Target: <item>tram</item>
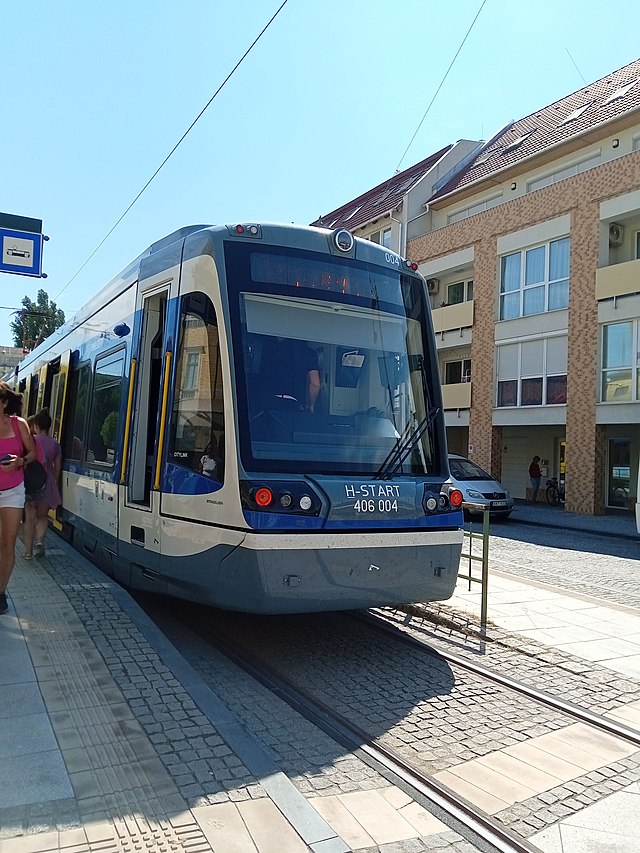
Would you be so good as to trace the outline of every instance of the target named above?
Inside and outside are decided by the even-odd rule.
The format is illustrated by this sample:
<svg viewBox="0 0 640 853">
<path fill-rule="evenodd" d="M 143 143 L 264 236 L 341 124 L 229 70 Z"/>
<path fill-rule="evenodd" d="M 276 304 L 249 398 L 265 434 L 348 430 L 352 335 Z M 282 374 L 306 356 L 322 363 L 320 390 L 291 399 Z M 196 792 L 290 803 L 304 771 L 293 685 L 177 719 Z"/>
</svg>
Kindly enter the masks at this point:
<svg viewBox="0 0 640 853">
<path fill-rule="evenodd" d="M 121 584 L 238 611 L 269 614 L 339 610 L 448 599 L 455 586 L 463 537 L 460 493 L 443 486 L 448 476 L 447 450 L 434 334 L 424 281 L 412 263 L 370 241 L 356 239 L 349 231 L 259 223 L 224 226 L 190 226 L 154 243 L 21 363 L 14 378 L 25 416 L 47 406 L 63 451 L 62 501 L 53 524 L 73 546 Z"/>
</svg>

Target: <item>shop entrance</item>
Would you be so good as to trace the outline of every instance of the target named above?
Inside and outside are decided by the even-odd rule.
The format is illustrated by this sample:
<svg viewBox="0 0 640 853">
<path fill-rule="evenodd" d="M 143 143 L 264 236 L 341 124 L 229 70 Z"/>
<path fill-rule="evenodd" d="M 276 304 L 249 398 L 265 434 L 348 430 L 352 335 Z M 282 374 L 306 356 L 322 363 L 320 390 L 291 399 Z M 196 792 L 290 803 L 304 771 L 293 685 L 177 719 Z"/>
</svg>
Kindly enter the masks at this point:
<svg viewBox="0 0 640 853">
<path fill-rule="evenodd" d="M 630 477 L 631 443 L 630 438 L 609 438 L 608 457 L 607 495 L 607 507 L 630 509 Z"/>
</svg>

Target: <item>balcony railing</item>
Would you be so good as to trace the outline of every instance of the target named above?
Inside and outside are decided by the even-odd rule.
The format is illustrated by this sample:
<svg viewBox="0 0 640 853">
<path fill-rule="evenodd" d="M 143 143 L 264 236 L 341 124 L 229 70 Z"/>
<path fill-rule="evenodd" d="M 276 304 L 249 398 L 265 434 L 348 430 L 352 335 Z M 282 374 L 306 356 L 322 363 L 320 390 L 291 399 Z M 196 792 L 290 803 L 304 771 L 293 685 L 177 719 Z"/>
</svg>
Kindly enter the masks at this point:
<svg viewBox="0 0 640 853">
<path fill-rule="evenodd" d="M 445 410 L 458 409 L 469 409 L 471 406 L 471 396 L 472 382 L 465 382 L 463 383 L 448 384 L 442 386 L 443 402 L 443 407 Z"/>
<path fill-rule="evenodd" d="M 596 295 L 597 301 L 633 293 L 640 292 L 640 259 L 611 265 L 596 270 Z"/>
<path fill-rule="evenodd" d="M 435 332 L 437 333 L 469 327 L 473 326 L 474 310 L 474 302 L 472 300 L 464 302 L 434 309 L 432 313 Z"/>
</svg>

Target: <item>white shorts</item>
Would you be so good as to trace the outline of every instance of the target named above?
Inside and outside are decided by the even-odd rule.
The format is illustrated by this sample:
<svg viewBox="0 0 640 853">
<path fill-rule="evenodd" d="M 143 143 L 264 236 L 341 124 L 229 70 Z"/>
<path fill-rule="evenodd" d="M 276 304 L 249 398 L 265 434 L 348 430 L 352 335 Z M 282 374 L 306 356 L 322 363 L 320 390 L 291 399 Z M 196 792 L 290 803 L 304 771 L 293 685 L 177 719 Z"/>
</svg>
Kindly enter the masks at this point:
<svg viewBox="0 0 640 853">
<path fill-rule="evenodd" d="M 25 495 L 24 484 L 23 482 L 14 487 L 0 492 L 0 509 L 5 508 L 24 508 L 25 500 Z"/>
</svg>

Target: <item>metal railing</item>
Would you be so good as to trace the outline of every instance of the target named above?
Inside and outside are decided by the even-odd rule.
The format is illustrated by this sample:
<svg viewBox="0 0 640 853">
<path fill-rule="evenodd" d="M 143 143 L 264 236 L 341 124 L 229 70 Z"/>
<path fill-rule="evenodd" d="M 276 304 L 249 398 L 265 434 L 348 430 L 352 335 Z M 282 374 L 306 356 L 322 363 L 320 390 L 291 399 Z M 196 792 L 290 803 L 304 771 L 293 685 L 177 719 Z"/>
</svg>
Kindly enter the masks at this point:
<svg viewBox="0 0 640 853">
<path fill-rule="evenodd" d="M 464 550 L 464 543 L 460 566 L 461 570 L 465 559 L 467 562 L 467 572 L 459 571 L 458 577 L 467 580 L 470 592 L 472 583 L 481 584 L 481 598 L 480 635 L 486 638 L 488 598 L 488 564 L 489 542 L 489 510 L 478 505 L 477 510 L 482 510 L 482 533 L 471 530 L 464 530 L 464 542 L 469 545 L 467 554 Z M 471 572 L 474 563 L 481 565 L 481 573 L 479 577 Z M 474 544 L 477 540 L 482 542 L 481 554 L 474 553 Z"/>
</svg>

